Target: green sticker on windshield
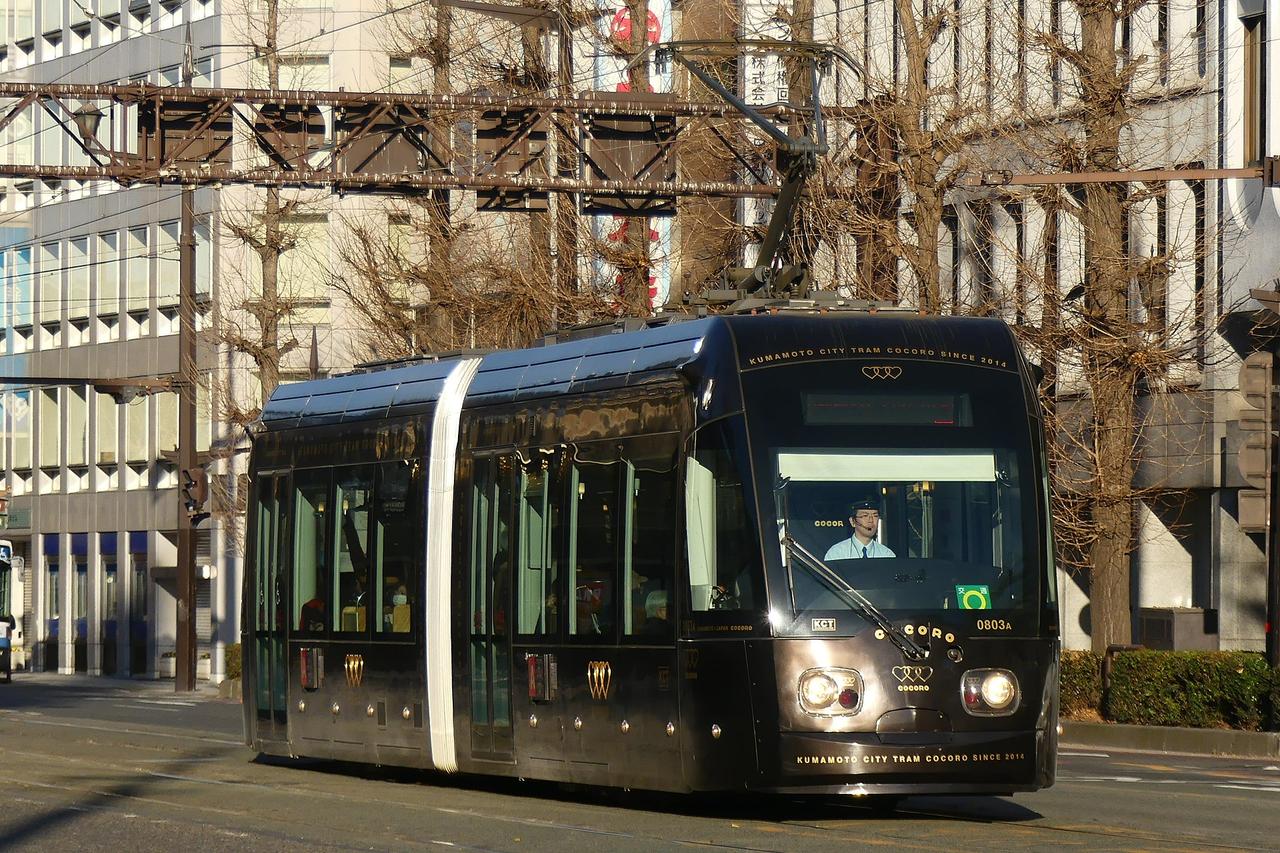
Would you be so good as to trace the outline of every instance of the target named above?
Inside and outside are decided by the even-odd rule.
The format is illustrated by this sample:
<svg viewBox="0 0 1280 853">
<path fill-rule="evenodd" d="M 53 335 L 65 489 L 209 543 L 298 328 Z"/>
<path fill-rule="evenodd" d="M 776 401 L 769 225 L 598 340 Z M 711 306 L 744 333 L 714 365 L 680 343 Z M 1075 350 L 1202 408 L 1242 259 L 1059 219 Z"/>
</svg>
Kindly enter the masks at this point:
<svg viewBox="0 0 1280 853">
<path fill-rule="evenodd" d="M 991 609 L 992 605 L 988 585 L 956 585 L 956 599 L 960 609 L 969 610 L 982 610 Z"/>
</svg>

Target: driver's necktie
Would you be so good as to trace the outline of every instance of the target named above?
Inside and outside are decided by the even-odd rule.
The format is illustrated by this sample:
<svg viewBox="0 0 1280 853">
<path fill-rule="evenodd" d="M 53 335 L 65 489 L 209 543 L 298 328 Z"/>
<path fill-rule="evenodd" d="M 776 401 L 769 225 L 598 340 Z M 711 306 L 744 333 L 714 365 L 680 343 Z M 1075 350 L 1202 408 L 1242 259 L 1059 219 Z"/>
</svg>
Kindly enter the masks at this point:
<svg viewBox="0 0 1280 853">
<path fill-rule="evenodd" d="M 862 549 L 862 557 L 867 559 L 868 555 L 868 550 L 867 546 L 863 546 Z"/>
</svg>

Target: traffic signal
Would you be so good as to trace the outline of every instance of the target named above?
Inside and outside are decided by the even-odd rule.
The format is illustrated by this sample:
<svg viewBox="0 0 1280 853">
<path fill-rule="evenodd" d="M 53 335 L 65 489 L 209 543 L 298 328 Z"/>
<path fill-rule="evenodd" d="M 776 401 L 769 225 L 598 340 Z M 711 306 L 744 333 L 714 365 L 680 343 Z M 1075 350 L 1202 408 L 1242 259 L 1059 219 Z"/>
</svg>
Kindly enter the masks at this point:
<svg viewBox="0 0 1280 853">
<path fill-rule="evenodd" d="M 210 515 L 203 509 L 208 497 L 208 475 L 203 467 L 198 466 L 190 469 L 185 469 L 181 472 L 182 482 L 182 496 L 183 506 L 193 526 L 198 524 Z"/>
<path fill-rule="evenodd" d="M 1273 355 L 1268 352 L 1256 352 L 1245 359 L 1239 371 L 1239 387 L 1245 402 L 1239 414 L 1239 425 L 1243 438 L 1238 457 L 1238 469 L 1243 478 L 1252 488 L 1240 490 L 1238 498 L 1239 523 L 1242 530 L 1249 533 L 1266 533 L 1268 526 L 1272 482 L 1273 404 Z"/>
</svg>

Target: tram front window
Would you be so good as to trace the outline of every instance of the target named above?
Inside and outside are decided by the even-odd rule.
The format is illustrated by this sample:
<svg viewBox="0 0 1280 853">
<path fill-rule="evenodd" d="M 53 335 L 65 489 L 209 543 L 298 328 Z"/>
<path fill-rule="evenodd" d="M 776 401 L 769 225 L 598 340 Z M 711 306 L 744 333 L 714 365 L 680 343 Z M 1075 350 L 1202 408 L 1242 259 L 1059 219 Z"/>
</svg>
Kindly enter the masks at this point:
<svg viewBox="0 0 1280 853">
<path fill-rule="evenodd" d="M 1030 426 L 1018 374 L 931 363 L 865 371 L 838 362 L 757 370 L 744 382 L 763 524 L 780 545 L 765 552 L 787 583 L 770 597 L 774 610 L 793 611 L 798 619 L 858 609 L 845 584 L 892 618 L 961 610 L 1036 611 L 1045 592 L 1042 574 L 1045 555 L 1036 506 L 1041 487 L 1032 459 Z"/>
<path fill-rule="evenodd" d="M 774 454 L 779 486 L 776 492 L 777 524 L 804 548 L 881 609 L 1014 609 L 1030 606 L 1026 596 L 1036 590 L 1024 571 L 1022 502 L 1016 454 L 1006 450 L 780 450 Z M 798 564 L 790 567 L 797 611 L 844 609 L 845 605 L 838 591 Z"/>
</svg>

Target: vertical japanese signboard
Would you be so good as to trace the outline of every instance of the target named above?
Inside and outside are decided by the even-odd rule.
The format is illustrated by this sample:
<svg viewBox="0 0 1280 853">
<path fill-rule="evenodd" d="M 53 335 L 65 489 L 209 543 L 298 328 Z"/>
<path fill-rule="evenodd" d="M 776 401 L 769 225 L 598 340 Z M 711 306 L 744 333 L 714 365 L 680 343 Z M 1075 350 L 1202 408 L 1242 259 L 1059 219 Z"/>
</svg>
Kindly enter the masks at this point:
<svg viewBox="0 0 1280 853">
<path fill-rule="evenodd" d="M 786 65 L 778 53 L 758 50 L 746 50 L 739 59 L 740 81 L 740 94 L 747 103 L 753 106 L 765 106 L 777 103 L 785 104 L 790 100 L 789 84 Z M 742 0 L 742 37 L 747 40 L 789 40 L 793 34 L 781 15 L 790 15 L 793 11 L 792 0 Z M 773 199 L 747 198 L 739 201 L 739 223 L 745 227 L 764 229 L 767 225 L 774 206 Z M 751 267 L 756 265 L 759 242 L 753 242 L 744 247 L 744 266 Z M 752 130 L 759 138 L 759 143 L 764 144 L 764 134 Z M 749 176 L 743 176 L 748 180 L 755 181 Z"/>
</svg>

